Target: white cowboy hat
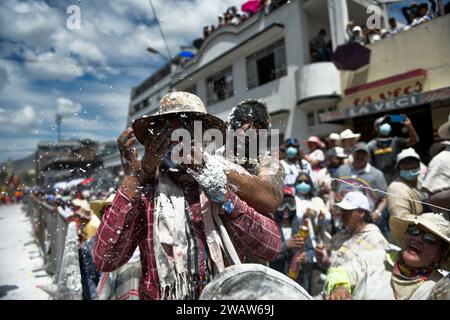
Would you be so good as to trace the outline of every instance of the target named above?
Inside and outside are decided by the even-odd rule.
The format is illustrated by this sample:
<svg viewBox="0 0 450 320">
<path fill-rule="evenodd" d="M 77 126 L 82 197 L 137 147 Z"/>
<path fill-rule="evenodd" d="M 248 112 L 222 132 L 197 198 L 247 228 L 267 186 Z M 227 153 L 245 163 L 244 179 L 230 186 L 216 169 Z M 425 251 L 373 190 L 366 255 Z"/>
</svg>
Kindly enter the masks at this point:
<svg viewBox="0 0 450 320">
<path fill-rule="evenodd" d="M 407 218 L 394 216 L 391 216 L 389 223 L 392 237 L 395 243 L 402 248 L 404 248 L 405 242 L 406 231 L 409 225 L 413 224 L 422 226 L 423 227 L 449 244 L 450 244 L 450 222 L 441 215 L 436 213 L 424 213 L 417 216 Z M 439 267 L 450 272 L 450 254 L 446 257 Z"/>
<path fill-rule="evenodd" d="M 330 140 L 334 140 L 339 141 L 341 139 L 339 134 L 337 133 L 330 133 L 330 134 L 327 139 Z"/>
<path fill-rule="evenodd" d="M 340 139 L 354 139 L 352 138 L 359 139 L 361 135 L 362 134 L 357 133 L 353 133 L 352 130 L 348 129 L 346 129 L 340 133 Z"/>
</svg>

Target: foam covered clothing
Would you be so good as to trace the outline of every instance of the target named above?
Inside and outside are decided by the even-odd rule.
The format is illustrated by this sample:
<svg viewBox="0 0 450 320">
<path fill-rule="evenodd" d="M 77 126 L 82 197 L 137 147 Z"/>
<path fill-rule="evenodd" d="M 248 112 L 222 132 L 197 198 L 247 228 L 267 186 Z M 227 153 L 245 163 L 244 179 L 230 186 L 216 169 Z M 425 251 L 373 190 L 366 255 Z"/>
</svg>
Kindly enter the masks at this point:
<svg viewBox="0 0 450 320">
<path fill-rule="evenodd" d="M 375 224 L 369 223 L 360 231 L 352 234 L 345 230 L 343 230 L 334 235 L 330 241 L 328 248 L 331 252 L 330 257 L 330 268 L 342 266 L 348 262 L 355 259 L 363 252 L 371 252 L 380 249 L 386 250 L 390 247 L 388 242 L 382 234 L 379 228 Z"/>
<path fill-rule="evenodd" d="M 97 241 L 95 247 L 94 262 L 101 271 L 113 271 L 126 263 L 138 245 L 141 253 L 142 273 L 139 289 L 139 298 L 144 299 L 161 299 L 161 292 L 154 249 L 154 200 L 158 182 L 156 181 L 143 187 L 141 195 L 131 198 L 119 189 L 111 205 L 106 208 L 97 235 Z M 238 253 L 242 262 L 248 253 L 269 261 L 276 257 L 280 249 L 280 233 L 277 224 L 271 219 L 262 215 L 250 207 L 235 194 L 230 192 L 229 199 L 234 206 L 234 210 L 230 215 L 221 210 L 221 215 L 223 222 Z M 205 237 L 204 224 L 202 217 L 202 208 L 200 203 L 190 203 L 189 207 L 195 235 L 200 245 L 196 254 L 200 273 L 210 264 L 210 256 Z M 213 272 L 213 268 L 208 268 Z"/>
<path fill-rule="evenodd" d="M 428 298 L 433 288 L 442 277 L 440 273 L 434 269 L 427 279 L 416 279 L 410 280 L 402 279 L 393 273 L 394 266 L 397 262 L 398 258 L 398 251 L 392 248 L 385 250 L 378 248 L 369 252 L 362 252 L 353 259 L 349 260 L 338 268 L 330 268 L 327 277 L 326 290 L 328 294 L 338 285 L 343 285 L 350 289 L 354 300 L 424 300 Z"/>
</svg>

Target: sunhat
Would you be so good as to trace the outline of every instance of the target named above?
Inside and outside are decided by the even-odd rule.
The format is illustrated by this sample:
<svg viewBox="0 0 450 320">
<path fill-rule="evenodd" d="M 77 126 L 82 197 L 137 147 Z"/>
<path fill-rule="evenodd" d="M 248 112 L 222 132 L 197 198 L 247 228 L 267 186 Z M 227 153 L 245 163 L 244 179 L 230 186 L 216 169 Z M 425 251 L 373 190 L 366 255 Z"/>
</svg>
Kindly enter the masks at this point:
<svg viewBox="0 0 450 320">
<path fill-rule="evenodd" d="M 165 119 L 180 118 L 184 115 L 188 115 L 191 118 L 202 122 L 202 127 L 204 130 L 211 129 L 217 129 L 221 130 L 225 138 L 226 123 L 219 118 L 212 115 L 208 114 L 205 105 L 199 97 L 193 94 L 186 92 L 179 91 L 168 93 L 161 98 L 158 114 L 149 116 L 147 115 L 133 121 L 132 126 L 135 135 L 137 139 L 141 144 L 145 145 L 145 141 L 148 134 L 153 134 L 154 130 L 157 130 L 162 127 Z"/>
<path fill-rule="evenodd" d="M 361 135 L 362 134 L 357 133 L 353 133 L 351 129 L 346 129 L 340 133 L 340 139 L 352 139 L 354 138 L 359 139 Z"/>
<path fill-rule="evenodd" d="M 443 215 L 436 213 L 424 213 L 417 216 L 407 218 L 405 217 L 391 216 L 389 222 L 391 235 L 396 245 L 400 246 L 403 249 L 405 245 L 406 233 L 408 226 L 412 224 L 419 225 L 423 227 L 449 244 L 450 244 L 450 223 Z M 448 271 L 450 271 L 450 256 L 447 256 L 445 260 L 441 263 L 439 267 Z"/>
</svg>

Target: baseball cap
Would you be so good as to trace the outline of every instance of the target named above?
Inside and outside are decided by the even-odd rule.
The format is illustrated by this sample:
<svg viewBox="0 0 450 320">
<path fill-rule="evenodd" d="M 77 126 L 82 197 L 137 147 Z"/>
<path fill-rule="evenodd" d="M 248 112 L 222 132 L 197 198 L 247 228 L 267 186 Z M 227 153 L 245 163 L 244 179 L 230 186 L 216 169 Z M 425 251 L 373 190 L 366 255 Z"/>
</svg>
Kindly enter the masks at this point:
<svg viewBox="0 0 450 320">
<path fill-rule="evenodd" d="M 371 212 L 371 207 L 369 201 L 366 196 L 362 193 L 357 191 L 351 191 L 353 192 L 348 192 L 344 197 L 341 202 L 337 203 L 336 206 L 344 210 L 351 210 L 362 209 L 368 212 Z"/>
<path fill-rule="evenodd" d="M 407 158 L 413 158 L 418 160 L 419 161 L 420 161 L 420 157 L 413 148 L 408 148 L 403 150 L 397 155 L 396 162 L 396 166 L 398 166 L 401 161 Z"/>
<path fill-rule="evenodd" d="M 355 144 L 352 150 L 352 153 L 354 153 L 358 151 L 364 151 L 369 154 L 370 154 L 370 151 L 368 146 L 367 143 L 363 142 L 359 142 Z"/>
<path fill-rule="evenodd" d="M 296 138 L 290 138 L 286 139 L 285 143 L 286 147 L 289 146 L 299 146 L 299 140 Z"/>
</svg>

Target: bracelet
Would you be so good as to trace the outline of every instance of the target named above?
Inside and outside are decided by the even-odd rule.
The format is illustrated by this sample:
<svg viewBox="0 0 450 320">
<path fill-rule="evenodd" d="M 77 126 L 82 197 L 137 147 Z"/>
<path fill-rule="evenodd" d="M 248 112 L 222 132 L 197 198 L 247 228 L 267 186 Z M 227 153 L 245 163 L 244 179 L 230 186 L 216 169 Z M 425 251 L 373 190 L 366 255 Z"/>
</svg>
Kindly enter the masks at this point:
<svg viewBox="0 0 450 320">
<path fill-rule="evenodd" d="M 229 214 L 231 214 L 232 213 L 234 209 L 234 205 L 231 200 L 232 199 L 228 199 L 222 206 L 222 207 L 224 210 L 225 211 Z"/>
</svg>

